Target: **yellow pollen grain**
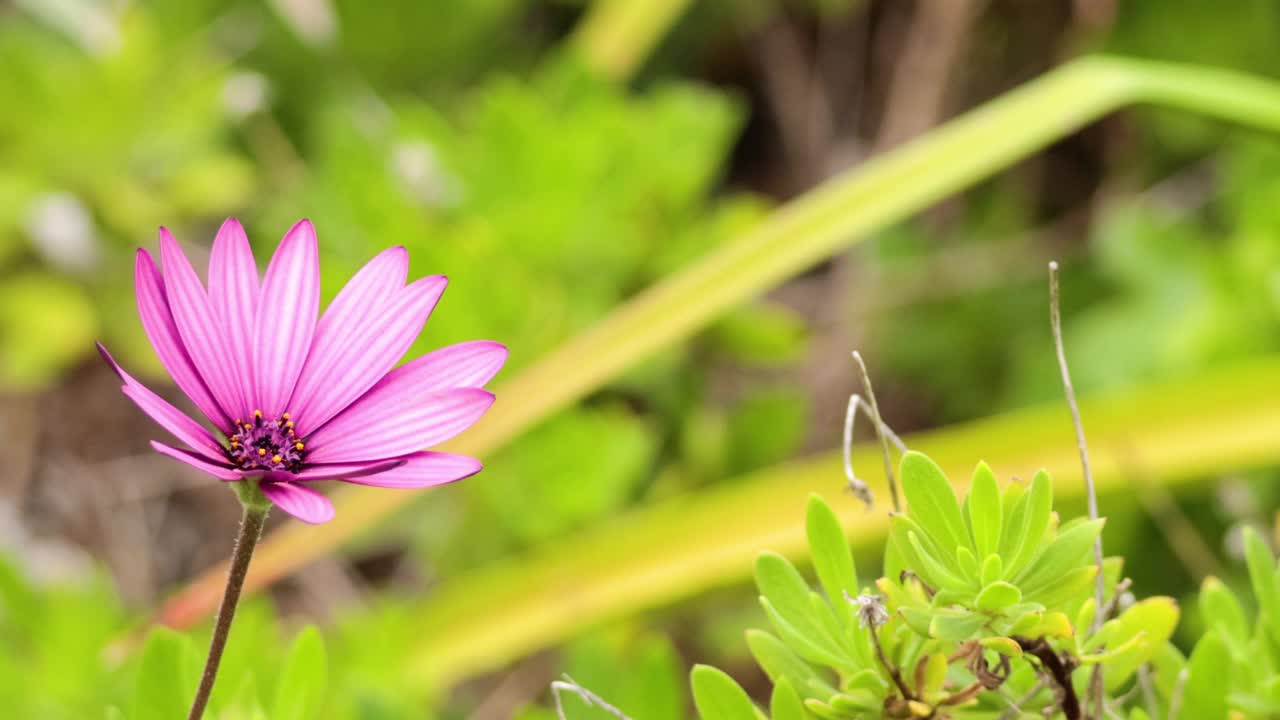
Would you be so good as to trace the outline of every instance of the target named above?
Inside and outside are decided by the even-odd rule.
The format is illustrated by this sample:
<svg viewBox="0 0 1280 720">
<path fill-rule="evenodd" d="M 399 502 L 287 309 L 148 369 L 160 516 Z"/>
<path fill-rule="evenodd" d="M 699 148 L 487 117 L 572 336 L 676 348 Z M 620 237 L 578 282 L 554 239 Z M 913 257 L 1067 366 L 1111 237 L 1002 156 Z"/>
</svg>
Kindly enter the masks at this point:
<svg viewBox="0 0 1280 720">
<path fill-rule="evenodd" d="M 284 424 L 286 428 L 290 429 L 294 428 L 294 422 L 292 421 L 288 421 Z M 286 418 L 287 420 L 287 415 Z"/>
<path fill-rule="evenodd" d="M 290 420 L 290 413 L 286 412 L 281 415 L 282 419 L 286 420 L 286 421 Z"/>
<path fill-rule="evenodd" d="M 259 410 L 255 410 L 254 413 L 254 417 L 258 419 L 262 419 L 262 412 Z"/>
<path fill-rule="evenodd" d="M 274 463 L 280 463 L 282 460 L 282 456 L 278 454 L 273 456 L 272 461 Z"/>
<path fill-rule="evenodd" d="M 300 451 L 304 450 L 304 444 L 301 442 L 297 442 L 294 446 L 296 450 Z"/>
<path fill-rule="evenodd" d="M 266 454 L 266 450 L 262 448 L 261 447 L 258 451 L 258 455 L 261 456 L 265 456 Z"/>
</svg>

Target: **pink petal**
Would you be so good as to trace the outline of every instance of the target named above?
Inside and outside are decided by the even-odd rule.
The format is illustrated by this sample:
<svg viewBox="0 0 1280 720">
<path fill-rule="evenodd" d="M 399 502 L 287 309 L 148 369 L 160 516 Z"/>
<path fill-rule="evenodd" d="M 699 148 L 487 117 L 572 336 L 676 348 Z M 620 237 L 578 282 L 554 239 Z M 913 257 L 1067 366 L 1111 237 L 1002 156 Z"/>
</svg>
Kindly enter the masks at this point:
<svg viewBox="0 0 1280 720">
<path fill-rule="evenodd" d="M 408 461 L 404 458 L 394 458 L 387 460 L 346 463 L 320 464 L 309 464 L 297 473 L 282 473 L 281 479 L 292 481 L 304 481 L 329 480 L 350 477 L 358 477 L 385 472 L 400 467 Z"/>
<path fill-rule="evenodd" d="M 308 460 L 316 463 L 345 462 L 399 456 L 444 442 L 474 424 L 494 402 L 494 396 L 487 391 L 475 388 L 457 388 L 425 394 L 404 392 L 400 378 L 412 379 L 412 374 L 398 374 L 402 367 L 390 374 L 372 390 L 307 439 Z"/>
<path fill-rule="evenodd" d="M 135 263 L 135 278 L 137 302 L 142 325 L 162 364 L 178 386 L 213 424 L 227 433 L 232 424 L 209 390 L 185 349 L 170 309 L 161 277 L 149 253 L 139 248 Z"/>
<path fill-rule="evenodd" d="M 359 476 L 344 476 L 339 479 L 350 483 L 388 488 L 409 489 L 422 488 L 449 483 L 469 477 L 479 472 L 483 467 L 479 460 L 467 456 L 438 452 L 420 452 L 407 456 L 407 461 L 399 466 L 382 472 Z"/>
<path fill-rule="evenodd" d="M 422 294 L 420 290 L 406 291 L 403 286 L 408 266 L 407 252 L 402 248 L 391 248 L 375 257 L 353 276 L 325 311 L 316 328 L 314 340 L 288 406 L 301 431 L 317 428 L 366 390 L 392 367 L 404 350 L 383 367 L 377 360 L 371 342 L 386 347 L 379 355 L 395 352 L 390 346 L 397 322 L 404 323 L 406 319 L 393 316 L 402 300 L 393 301 L 397 296 L 414 297 Z M 351 377 L 356 365 L 383 369 L 365 382 L 361 376 Z M 337 384 L 342 377 L 348 378 L 344 384 Z"/>
<path fill-rule="evenodd" d="M 247 400 L 253 384 L 252 363 L 253 326 L 259 290 L 257 266 L 245 232 L 239 222 L 233 218 L 228 218 L 217 233 L 211 251 L 208 272 L 208 296 L 215 315 L 224 330 L 233 364 L 233 374 L 242 396 L 246 398 L 245 411 L 249 410 Z"/>
<path fill-rule="evenodd" d="M 308 487 L 290 482 L 264 482 L 259 485 L 264 495 L 278 507 L 298 519 L 311 524 L 323 524 L 332 519 L 335 513 L 332 503 L 322 494 Z"/>
<path fill-rule="evenodd" d="M 97 347 L 101 355 L 125 384 L 123 388 L 124 394 L 132 400 L 151 418 L 202 456 L 216 462 L 223 460 L 223 448 L 211 433 L 178 409 L 140 383 L 120 367 L 102 344 L 98 342 Z"/>
<path fill-rule="evenodd" d="M 453 388 L 482 387 L 501 369 L 508 356 L 508 349 L 500 343 L 489 341 L 468 341 L 437 349 L 395 369 L 388 379 L 394 375 L 402 392 L 415 393 L 432 392 Z"/>
<path fill-rule="evenodd" d="M 295 224 L 283 238 L 266 271 L 257 310 L 254 353 L 255 405 L 269 417 L 275 417 L 288 410 L 286 406 L 308 353 L 316 324 L 319 305 L 320 284 L 317 241 L 312 223 L 304 219 Z"/>
<path fill-rule="evenodd" d="M 247 404 L 235 373 L 230 345 L 221 323 L 214 313 L 199 277 L 176 241 L 166 228 L 160 228 L 160 241 L 165 288 L 174 320 L 190 357 L 212 395 L 226 414 L 239 419 L 248 415 Z"/>
<path fill-rule="evenodd" d="M 155 441 L 151 441 L 151 445 L 157 452 L 185 463 L 219 479 L 227 481 L 236 481 L 244 478 L 244 473 L 227 465 L 211 462 L 189 451 L 174 447 Z"/>
</svg>

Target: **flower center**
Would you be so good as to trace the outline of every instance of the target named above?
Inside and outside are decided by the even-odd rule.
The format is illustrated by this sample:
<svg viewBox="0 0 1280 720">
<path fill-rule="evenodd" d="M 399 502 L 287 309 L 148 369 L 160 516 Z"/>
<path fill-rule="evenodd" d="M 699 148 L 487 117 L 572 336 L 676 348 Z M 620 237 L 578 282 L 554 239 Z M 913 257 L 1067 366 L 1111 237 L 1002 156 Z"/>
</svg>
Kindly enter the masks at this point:
<svg viewBox="0 0 1280 720">
<path fill-rule="evenodd" d="M 265 420 L 260 410 L 255 410 L 251 422 L 236 421 L 237 432 L 230 436 L 227 456 L 235 467 L 247 471 L 283 471 L 296 472 L 301 469 L 305 446 L 295 434 L 294 423 L 287 412 L 274 420 Z"/>
</svg>

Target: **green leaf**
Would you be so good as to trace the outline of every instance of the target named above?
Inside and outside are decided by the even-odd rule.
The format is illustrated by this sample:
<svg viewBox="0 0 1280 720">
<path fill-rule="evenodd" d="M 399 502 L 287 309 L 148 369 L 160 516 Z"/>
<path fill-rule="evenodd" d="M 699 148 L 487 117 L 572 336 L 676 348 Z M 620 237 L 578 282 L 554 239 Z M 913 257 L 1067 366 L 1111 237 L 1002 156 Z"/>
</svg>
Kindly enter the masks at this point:
<svg viewBox="0 0 1280 720">
<path fill-rule="evenodd" d="M 755 574 L 758 588 L 762 594 L 762 603 L 778 631 L 788 642 L 803 639 L 803 643 L 794 644 L 797 651 L 812 661 L 846 668 L 850 666 L 847 649 L 838 640 L 839 632 L 833 633 L 835 619 L 832 609 L 824 603 L 812 603 L 811 598 L 812 593 L 800 574 L 789 561 L 776 553 L 764 552 L 757 557 Z"/>
<path fill-rule="evenodd" d="M 935 590 L 946 589 L 959 591 L 965 589 L 970 584 L 963 579 L 950 573 L 942 564 L 921 542 L 921 536 L 910 530 L 907 534 L 907 540 L 914 552 L 914 557 L 921 563 L 918 567 L 911 568 L 922 578 L 933 586 Z M 895 522 L 901 518 L 894 518 Z"/>
<path fill-rule="evenodd" d="M 967 503 L 970 525 L 978 558 L 985 557 L 999 550 L 1003 521 L 1001 497 L 996 478 L 990 467 L 985 463 L 979 463 L 974 472 Z"/>
<path fill-rule="evenodd" d="M 915 690 L 919 696 L 929 698 L 940 692 L 946 679 L 948 666 L 946 653 L 933 652 L 924 659 L 924 670 L 920 677 L 922 683 Z"/>
<path fill-rule="evenodd" d="M 1202 584 L 1198 600 L 1202 619 L 1210 629 L 1217 631 L 1237 656 L 1243 654 L 1249 637 L 1249 626 L 1245 613 L 1234 593 L 1217 578 L 1212 576 L 1206 578 Z"/>
<path fill-rule="evenodd" d="M 975 633 L 987 622 L 987 618 L 982 615 L 959 609 L 942 608 L 934 611 L 929 627 L 929 635 L 948 642 L 961 642 L 968 639 Z"/>
<path fill-rule="evenodd" d="M 982 584 L 986 585 L 1003 578 L 1003 562 L 1000 556 L 994 553 L 987 556 L 983 563 L 980 578 Z"/>
<path fill-rule="evenodd" d="M 1231 666 L 1230 656 L 1225 642 L 1214 632 L 1208 632 L 1197 644 L 1189 660 L 1187 679 L 1182 689 L 1182 706 L 1176 720 L 1225 720 L 1228 716 L 1227 694 L 1224 690 L 1224 674 Z"/>
<path fill-rule="evenodd" d="M 776 684 L 781 680 L 789 680 L 796 689 L 806 697 L 829 697 L 837 692 L 814 668 L 798 656 L 780 640 L 771 634 L 757 630 L 747 630 L 746 637 L 748 646 L 753 656 L 769 678 Z"/>
<path fill-rule="evenodd" d="M 809 497 L 806 519 L 806 531 L 814 568 L 833 606 L 838 608 L 847 605 L 844 595 L 856 596 L 859 592 L 854 561 L 842 528 L 836 515 L 820 496 L 814 494 Z"/>
<path fill-rule="evenodd" d="M 1030 486 L 1015 505 L 1007 530 L 1001 541 L 1000 554 L 1005 560 L 1005 576 L 1014 576 L 1040 552 L 1042 539 L 1050 524 L 1053 496 L 1052 482 L 1047 472 L 1041 470 L 1035 474 Z"/>
<path fill-rule="evenodd" d="M 909 516 L 904 514 L 894 514 L 889 517 L 892 538 L 896 538 L 896 544 L 902 555 L 901 559 L 906 567 L 918 573 L 927 565 L 937 565 L 939 577 L 933 578 L 934 582 L 940 583 L 945 579 L 950 584 L 956 587 L 963 587 L 965 583 L 959 561 L 954 552 L 943 552 L 928 532 Z M 918 544 L 923 552 L 917 552 L 914 544 Z M 912 543 L 911 536 L 915 536 L 917 543 Z"/>
<path fill-rule="evenodd" d="M 771 720 L 807 720 L 810 716 L 806 710 L 800 697 L 789 682 L 784 678 L 774 682 L 774 687 L 771 698 L 770 708 Z"/>
<path fill-rule="evenodd" d="M 1080 565 L 1088 556 L 1105 523 L 1105 519 L 1100 519 L 1081 522 L 1063 531 L 1046 547 L 1038 560 L 1015 580 L 1017 584 L 1030 587 L 1063 576 Z"/>
<path fill-rule="evenodd" d="M 938 551 L 944 559 L 951 558 L 959 546 L 972 547 L 953 489 L 940 468 L 928 457 L 918 452 L 910 451 L 903 455 L 900 465 L 902 490 L 908 502 L 907 512 L 936 542 Z"/>
<path fill-rule="evenodd" d="M 961 546 L 957 548 L 956 555 L 957 561 L 963 574 L 963 580 L 970 584 L 977 585 L 980 577 L 980 571 L 977 559 L 973 552 L 967 547 Z"/>
<path fill-rule="evenodd" d="M 1274 555 L 1264 539 L 1251 526 L 1244 529 L 1244 539 L 1246 562 L 1255 597 L 1264 616 L 1263 623 L 1274 642 L 1280 643 L 1280 590 L 1277 586 Z"/>
<path fill-rule="evenodd" d="M 978 609 L 990 612 L 1000 612 L 1022 601 L 1022 594 L 1018 587 L 1003 581 L 999 581 L 985 586 L 975 599 L 975 605 Z"/>
<path fill-rule="evenodd" d="M 758 712 L 748 696 L 736 682 L 725 673 L 713 667 L 697 664 L 691 672 L 691 681 L 695 704 L 702 720 L 759 720 Z"/>
<path fill-rule="evenodd" d="M 163 627 L 157 627 L 150 632 L 142 651 L 135 687 L 131 720 L 170 720 L 185 717 L 194 698 L 199 678 L 199 657 L 189 638 Z"/>
<path fill-rule="evenodd" d="M 318 715 L 326 692 L 327 664 L 324 643 L 319 631 L 313 626 L 308 626 L 299 633 L 289 650 L 276 690 L 272 716 L 272 720 L 308 720 Z"/>
<path fill-rule="evenodd" d="M 1085 647 L 1092 649 L 1103 643 L 1109 652 L 1128 645 L 1127 649 L 1113 657 L 1106 663 L 1105 681 L 1109 690 L 1115 690 L 1124 684 L 1140 665 L 1150 662 L 1171 636 L 1179 618 L 1179 611 L 1175 601 L 1166 597 L 1152 597 L 1139 602 L 1126 609 L 1120 616 L 1107 622 L 1097 638 Z"/>
<path fill-rule="evenodd" d="M 1097 565 L 1087 565 L 1074 569 L 1057 578 L 1047 578 L 1044 582 L 1034 586 L 1023 584 L 1023 595 L 1028 601 L 1037 602 L 1052 610 L 1061 610 L 1071 606 L 1082 599 L 1090 596 L 1093 591 L 1097 574 Z"/>
</svg>

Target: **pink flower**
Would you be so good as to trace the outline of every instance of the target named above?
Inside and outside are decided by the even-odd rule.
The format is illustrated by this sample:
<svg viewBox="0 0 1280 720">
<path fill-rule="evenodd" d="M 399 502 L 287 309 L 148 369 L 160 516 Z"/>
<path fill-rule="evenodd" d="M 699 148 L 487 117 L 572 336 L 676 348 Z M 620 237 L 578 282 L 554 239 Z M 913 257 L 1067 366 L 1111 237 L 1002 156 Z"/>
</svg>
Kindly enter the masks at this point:
<svg viewBox="0 0 1280 720">
<path fill-rule="evenodd" d="M 213 433 L 131 377 L 99 344 L 99 350 L 124 382 L 123 392 L 186 447 L 151 442 L 155 450 L 228 482 L 259 476 L 262 493 L 275 505 L 307 523 L 323 523 L 334 517 L 333 505 L 309 483 L 328 479 L 389 488 L 420 488 L 460 480 L 481 470 L 481 462 L 466 456 L 422 450 L 452 438 L 476 422 L 492 404 L 495 396 L 482 388 L 504 364 L 508 350 L 498 342 L 476 341 L 447 346 L 392 369 L 417 337 L 448 283 L 444 276 L 428 276 L 405 285 L 409 259 L 404 247 L 389 248 L 369 261 L 346 285 L 319 317 L 320 277 L 315 229 L 307 219 L 298 222 L 286 233 L 261 280 L 245 232 L 235 219 L 227 219 L 215 238 L 209 263 L 207 290 L 172 235 L 162 227 L 159 233 L 163 276 L 146 250 L 137 250 L 136 290 L 141 322 L 165 369 L 220 435 Z"/>
</svg>

